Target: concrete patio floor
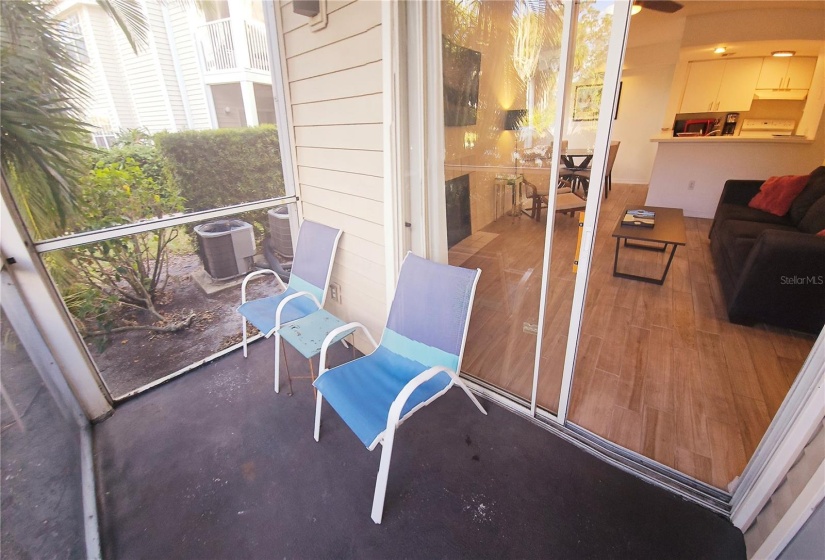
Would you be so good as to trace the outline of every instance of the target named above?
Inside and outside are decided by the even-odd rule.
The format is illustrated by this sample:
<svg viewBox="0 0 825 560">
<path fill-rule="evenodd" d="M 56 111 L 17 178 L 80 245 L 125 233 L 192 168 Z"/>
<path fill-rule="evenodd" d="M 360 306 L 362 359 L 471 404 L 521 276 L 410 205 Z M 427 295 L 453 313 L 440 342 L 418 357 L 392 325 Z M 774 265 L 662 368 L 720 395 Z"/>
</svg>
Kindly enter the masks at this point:
<svg viewBox="0 0 825 560">
<path fill-rule="evenodd" d="M 492 403 L 484 402 L 489 414 L 483 417 L 458 388 L 411 417 L 397 433 L 382 526 L 371 522 L 370 510 L 380 451 L 368 452 L 330 407 L 324 406 L 320 444 L 312 439 L 314 405 L 309 380 L 294 377 L 308 374 L 307 363 L 295 351 L 289 352 L 295 395 L 288 397 L 284 372 L 280 395 L 272 390 L 273 341 L 254 343 L 246 360 L 239 351 L 119 406 L 113 416 L 95 427 L 95 450 L 103 548 L 106 558 L 606 558 L 745 558 L 743 534 L 723 518 L 616 469 L 528 421 Z M 334 349 L 332 363 L 351 357 L 341 346 Z"/>
</svg>

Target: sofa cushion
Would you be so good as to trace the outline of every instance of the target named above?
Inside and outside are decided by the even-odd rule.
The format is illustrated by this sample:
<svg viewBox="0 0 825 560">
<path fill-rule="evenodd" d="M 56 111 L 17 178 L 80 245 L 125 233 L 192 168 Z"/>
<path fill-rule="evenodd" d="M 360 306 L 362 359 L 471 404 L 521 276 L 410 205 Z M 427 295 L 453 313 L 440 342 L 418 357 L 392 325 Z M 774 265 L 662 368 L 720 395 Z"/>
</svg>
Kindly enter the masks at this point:
<svg viewBox="0 0 825 560">
<path fill-rule="evenodd" d="M 801 176 L 776 176 L 768 178 L 760 188 L 759 192 L 752 198 L 748 205 L 749 207 L 759 209 L 781 217 L 787 214 L 794 199 L 800 194 L 807 184 L 809 179 L 809 175 Z"/>
<path fill-rule="evenodd" d="M 742 270 L 750 252 L 760 235 L 766 230 L 775 230 L 798 231 L 793 226 L 737 220 L 729 220 L 719 225 L 718 238 L 722 245 L 724 254 L 727 258 L 733 272 L 738 275 Z"/>
<path fill-rule="evenodd" d="M 780 225 L 793 225 L 790 221 L 787 216 L 778 216 L 746 206 L 742 206 L 734 204 L 723 203 L 719 205 L 717 213 L 716 220 L 719 223 L 729 220 L 737 220 Z"/>
<path fill-rule="evenodd" d="M 792 203 L 789 212 L 789 218 L 793 224 L 798 224 L 815 202 L 825 196 L 825 166 L 820 166 L 812 172 L 807 184 L 803 190 Z"/>
<path fill-rule="evenodd" d="M 825 194 L 811 206 L 798 225 L 799 230 L 806 233 L 810 233 L 814 234 L 825 228 Z"/>
</svg>

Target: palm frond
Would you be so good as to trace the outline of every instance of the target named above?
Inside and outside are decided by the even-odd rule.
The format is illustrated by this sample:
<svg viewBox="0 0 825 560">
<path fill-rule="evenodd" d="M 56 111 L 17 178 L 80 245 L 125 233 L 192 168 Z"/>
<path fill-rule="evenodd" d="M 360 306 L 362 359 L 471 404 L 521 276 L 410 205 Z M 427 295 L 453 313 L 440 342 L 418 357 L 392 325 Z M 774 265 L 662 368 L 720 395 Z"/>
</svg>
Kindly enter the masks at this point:
<svg viewBox="0 0 825 560">
<path fill-rule="evenodd" d="M 86 153 L 94 149 L 88 144 L 89 130 L 80 119 L 78 108 L 88 98 L 77 62 L 71 57 L 61 36 L 60 23 L 49 16 L 49 4 L 36 0 L 0 3 L 0 79 L 2 83 L 2 110 L 0 114 L 0 165 L 3 177 L 11 190 L 31 232 L 37 237 L 56 235 L 63 231 L 68 215 L 74 206 L 76 180 L 83 171 Z"/>
<path fill-rule="evenodd" d="M 98 5 L 110 16 L 121 29 L 133 50 L 137 55 L 143 47 L 148 46 L 149 32 L 149 26 L 139 0 L 96 0 Z"/>
</svg>

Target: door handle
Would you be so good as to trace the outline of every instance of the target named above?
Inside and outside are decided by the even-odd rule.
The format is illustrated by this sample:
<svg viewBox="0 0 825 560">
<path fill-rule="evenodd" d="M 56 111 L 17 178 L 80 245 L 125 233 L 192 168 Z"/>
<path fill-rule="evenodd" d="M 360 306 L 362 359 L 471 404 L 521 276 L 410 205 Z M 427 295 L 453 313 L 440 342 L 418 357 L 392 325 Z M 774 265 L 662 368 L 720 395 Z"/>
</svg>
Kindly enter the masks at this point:
<svg viewBox="0 0 825 560">
<path fill-rule="evenodd" d="M 787 78 L 786 89 L 790 89 L 790 80 L 791 78 L 789 77 Z"/>
<path fill-rule="evenodd" d="M 711 111 L 712 110 L 713 102 L 712 100 L 709 104 L 708 109 L 708 111 Z"/>
<path fill-rule="evenodd" d="M 784 80 L 784 77 L 781 77 L 780 79 L 780 83 L 778 89 L 782 89 L 782 84 Z"/>
</svg>

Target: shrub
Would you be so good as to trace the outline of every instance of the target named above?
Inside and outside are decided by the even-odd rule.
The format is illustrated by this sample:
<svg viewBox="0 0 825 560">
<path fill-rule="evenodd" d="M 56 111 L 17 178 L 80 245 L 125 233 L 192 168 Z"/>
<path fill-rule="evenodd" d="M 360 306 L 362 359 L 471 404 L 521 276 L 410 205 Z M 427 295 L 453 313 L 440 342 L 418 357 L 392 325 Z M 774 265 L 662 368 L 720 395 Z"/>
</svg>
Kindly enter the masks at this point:
<svg viewBox="0 0 825 560">
<path fill-rule="evenodd" d="M 177 228 L 166 228 L 160 230 L 121 237 L 70 249 L 68 257 L 75 289 L 70 289 L 73 313 L 82 321 L 94 320 L 99 325 L 109 326 L 108 316 L 114 302 L 147 309 L 158 319 L 164 319 L 155 309 L 156 297 L 165 285 L 169 243 L 178 236 Z M 78 211 L 74 217 L 78 229 L 89 230 L 136 222 L 143 219 L 160 217 L 183 210 L 183 201 L 175 188 L 165 181 L 163 170 L 153 148 L 145 146 L 132 146 L 103 155 L 91 172 L 83 178 L 78 199 Z M 137 155 L 145 165 L 146 173 L 138 161 L 127 154 Z M 160 183 L 154 179 L 153 175 L 161 178 Z"/>
<path fill-rule="evenodd" d="M 186 201 L 187 209 L 193 211 L 205 210 L 285 195 L 285 190 L 276 128 L 270 124 L 257 127 L 191 131 L 155 134 L 154 140 L 165 159 L 169 175 Z"/>
</svg>

